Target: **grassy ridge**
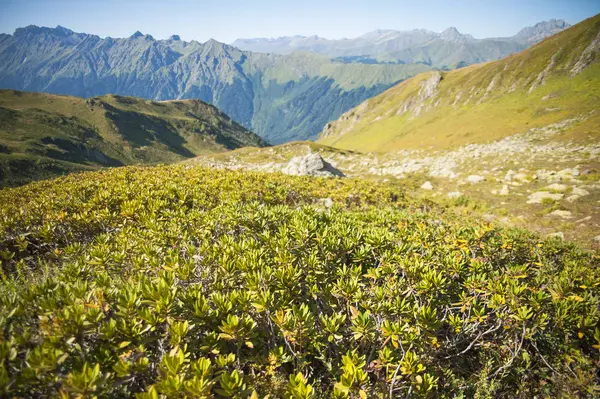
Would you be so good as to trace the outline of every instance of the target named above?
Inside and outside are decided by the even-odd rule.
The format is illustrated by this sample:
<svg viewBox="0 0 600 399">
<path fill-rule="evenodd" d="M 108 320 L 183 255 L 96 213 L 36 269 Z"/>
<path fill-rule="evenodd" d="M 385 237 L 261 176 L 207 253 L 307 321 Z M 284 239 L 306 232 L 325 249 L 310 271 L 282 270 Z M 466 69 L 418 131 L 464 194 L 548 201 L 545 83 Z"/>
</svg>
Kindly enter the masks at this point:
<svg viewBox="0 0 600 399">
<path fill-rule="evenodd" d="M 260 138 L 237 124 L 214 107 L 196 100 L 164 102 L 155 102 L 128 97 L 106 96 L 87 99 L 73 97 L 5 90 L 0 92 L 0 183 L 5 184 L 16 183 L 77 170 L 87 170 L 98 167 L 140 163 L 174 162 L 197 155 L 223 151 L 244 146 L 262 146 L 266 144 Z"/>
<path fill-rule="evenodd" d="M 281 397 L 290 398 L 341 398 L 434 397 L 593 397 L 597 394 L 600 305 L 598 257 L 558 241 L 544 241 L 524 231 L 498 229 L 488 224 L 447 216 L 428 203 L 409 200 L 396 188 L 360 180 L 311 178 L 211 170 L 185 165 L 161 167 L 127 167 L 74 175 L 0 191 L 0 273 L 0 396 L 51 396 L 247 398 Z M 329 210 L 321 199 L 330 197 L 334 204 Z"/>
<path fill-rule="evenodd" d="M 599 117 L 597 113 L 600 97 L 600 64 L 594 62 L 574 77 L 572 71 L 582 54 L 598 37 L 600 29 L 600 16 L 596 16 L 554 36 L 527 50 L 499 61 L 477 65 L 441 74 L 441 80 L 427 97 L 423 88 L 436 73 L 423 74 L 404 82 L 348 112 L 339 120 L 325 128 L 319 142 L 341 148 L 365 151 L 386 151 L 404 148 L 447 148 L 472 143 L 492 141 L 509 135 L 577 116 L 584 116 L 588 119 L 577 126 L 571 138 L 582 140 L 597 140 Z"/>
</svg>

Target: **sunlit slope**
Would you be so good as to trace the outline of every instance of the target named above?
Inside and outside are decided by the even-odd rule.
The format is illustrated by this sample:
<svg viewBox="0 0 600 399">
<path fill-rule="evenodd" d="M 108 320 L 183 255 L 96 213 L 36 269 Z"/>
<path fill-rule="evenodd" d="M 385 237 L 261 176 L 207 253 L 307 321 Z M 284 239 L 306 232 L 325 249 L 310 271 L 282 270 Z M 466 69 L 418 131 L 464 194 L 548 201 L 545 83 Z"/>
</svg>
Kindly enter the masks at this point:
<svg viewBox="0 0 600 399">
<path fill-rule="evenodd" d="M 327 125 L 321 135 L 319 142 L 341 148 L 365 151 L 389 151 L 404 148 L 447 148 L 470 143 L 485 142 L 569 118 L 580 117 L 585 118 L 573 128 L 567 137 L 584 140 L 597 137 L 600 120 L 597 112 L 600 101 L 600 65 L 597 61 L 600 48 L 600 16 L 595 16 L 538 44 L 530 49 L 496 62 L 481 64 L 450 72 L 430 72 L 416 76 L 369 100 L 345 114 L 337 121 Z"/>
<path fill-rule="evenodd" d="M 266 143 L 257 136 L 236 123 L 216 108 L 203 102 L 194 100 L 163 102 L 155 102 L 131 97 L 105 96 L 86 99 L 75 97 L 5 90 L 0 92 L 0 184 L 25 181 L 72 171 L 107 166 L 143 163 L 172 162 L 202 154 L 224 151 L 245 146 L 262 146 Z"/>
</svg>

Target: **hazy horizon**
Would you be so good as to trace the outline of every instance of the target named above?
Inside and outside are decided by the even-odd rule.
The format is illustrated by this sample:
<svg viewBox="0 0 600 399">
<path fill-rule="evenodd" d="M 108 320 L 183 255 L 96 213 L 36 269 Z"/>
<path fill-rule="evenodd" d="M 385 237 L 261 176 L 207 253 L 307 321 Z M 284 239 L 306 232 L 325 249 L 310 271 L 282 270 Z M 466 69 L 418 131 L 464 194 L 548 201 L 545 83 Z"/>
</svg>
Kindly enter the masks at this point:
<svg viewBox="0 0 600 399">
<path fill-rule="evenodd" d="M 249 5 L 239 0 L 233 0 L 227 3 L 212 1 L 196 2 L 181 0 L 167 4 L 155 0 L 122 2 L 107 0 L 93 2 L 66 0 L 47 1 L 35 0 L 3 1 L 0 17 L 0 32 L 10 34 L 17 28 L 33 25 L 51 27 L 62 26 L 77 32 L 89 33 L 104 37 L 130 37 L 136 30 L 159 39 L 165 39 L 172 35 L 178 35 L 185 41 L 197 40 L 203 43 L 211 38 L 228 44 L 239 38 L 276 38 L 286 36 L 317 36 L 329 39 L 354 38 L 379 29 L 404 30 L 423 29 L 438 32 L 454 26 L 462 33 L 470 34 L 477 38 L 513 36 L 522 28 L 552 19 L 562 19 L 571 24 L 575 24 L 600 12 L 600 2 L 587 0 L 557 1 L 532 0 L 524 4 L 515 0 L 482 3 L 470 0 L 456 4 L 440 1 L 416 4 L 405 1 L 377 0 L 369 3 L 337 0 L 325 2 L 306 0 L 301 8 L 296 3 L 261 0 Z"/>
</svg>

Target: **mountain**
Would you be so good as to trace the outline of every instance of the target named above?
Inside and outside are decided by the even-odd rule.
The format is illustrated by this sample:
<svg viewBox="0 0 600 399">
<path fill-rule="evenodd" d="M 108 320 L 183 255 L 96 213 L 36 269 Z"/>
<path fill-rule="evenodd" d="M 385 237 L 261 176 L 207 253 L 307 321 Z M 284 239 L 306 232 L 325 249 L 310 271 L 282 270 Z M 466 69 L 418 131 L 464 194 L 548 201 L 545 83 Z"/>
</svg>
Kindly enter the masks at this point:
<svg viewBox="0 0 600 399">
<path fill-rule="evenodd" d="M 354 39 L 328 40 L 317 36 L 305 37 L 301 36 L 285 37 L 274 39 L 238 39 L 231 44 L 243 50 L 269 53 L 288 54 L 298 51 L 309 51 L 333 57 L 343 62 L 380 63 L 422 63 L 437 68 L 451 69 L 458 67 L 486 61 L 498 60 L 510 54 L 518 52 L 570 26 L 566 21 L 553 19 L 522 30 L 514 36 L 506 38 L 476 39 L 470 35 L 461 33 L 453 26 L 439 33 L 421 29 L 409 31 L 381 30 L 371 32 Z"/>
<path fill-rule="evenodd" d="M 233 121 L 215 107 L 197 100 L 157 102 L 135 98 L 110 95 L 86 99 L 73 97 L 5 90 L 0 90 L 0 185 L 22 182 L 72 171 L 130 164 L 173 162 L 198 155 L 229 150 L 245 146 L 266 146 L 265 142 L 259 137 Z"/>
<path fill-rule="evenodd" d="M 569 139 L 598 140 L 600 92 L 600 65 L 597 61 L 600 48 L 600 14 L 549 38 L 529 49 L 499 61 L 475 65 L 449 72 L 432 72 L 421 74 L 402 83 L 374 98 L 368 100 L 324 128 L 319 142 L 341 148 L 365 151 L 387 151 L 408 148 L 444 148 L 493 140 L 572 118 L 580 120 L 572 130 Z M 524 37 L 534 37 L 540 30 L 534 30 L 520 35 Z"/>
<path fill-rule="evenodd" d="M 330 61 L 328 57 L 313 54 L 271 55 L 248 52 L 211 40 L 205 43 L 182 41 L 179 36 L 173 35 L 167 40 L 156 40 L 150 35 L 137 32 L 128 38 L 103 38 L 93 35 L 74 32 L 63 27 L 51 28 L 31 26 L 17 29 L 14 35 L 0 35 L 0 87 L 10 89 L 72 95 L 86 97 L 108 94 L 128 95 L 155 100 L 186 99 L 196 98 L 215 105 L 245 127 L 250 128 L 270 142 L 277 143 L 297 139 L 314 139 L 324 124 L 339 117 L 345 111 L 407 78 L 431 68 L 425 65 L 353 65 Z"/>
</svg>

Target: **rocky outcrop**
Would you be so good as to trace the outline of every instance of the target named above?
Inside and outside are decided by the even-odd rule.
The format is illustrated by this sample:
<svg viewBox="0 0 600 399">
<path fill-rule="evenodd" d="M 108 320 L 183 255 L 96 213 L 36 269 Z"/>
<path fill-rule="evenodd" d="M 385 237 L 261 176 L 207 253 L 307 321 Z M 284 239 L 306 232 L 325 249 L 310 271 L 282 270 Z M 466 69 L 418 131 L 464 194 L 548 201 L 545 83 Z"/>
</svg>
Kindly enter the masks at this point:
<svg viewBox="0 0 600 399">
<path fill-rule="evenodd" d="M 316 153 L 312 153 L 305 156 L 298 156 L 291 159 L 287 166 L 283 169 L 283 173 L 291 175 L 307 175 L 312 176 L 335 177 L 344 177 L 344 174 L 322 158 L 320 154 Z"/>
<path fill-rule="evenodd" d="M 600 51 L 600 30 L 595 38 L 590 44 L 583 52 L 575 65 L 571 70 L 571 76 L 576 76 L 584 70 L 593 62 L 597 59 L 598 54 Z"/>
</svg>

